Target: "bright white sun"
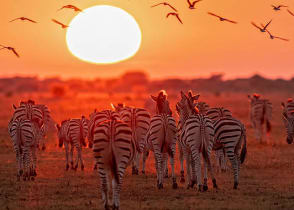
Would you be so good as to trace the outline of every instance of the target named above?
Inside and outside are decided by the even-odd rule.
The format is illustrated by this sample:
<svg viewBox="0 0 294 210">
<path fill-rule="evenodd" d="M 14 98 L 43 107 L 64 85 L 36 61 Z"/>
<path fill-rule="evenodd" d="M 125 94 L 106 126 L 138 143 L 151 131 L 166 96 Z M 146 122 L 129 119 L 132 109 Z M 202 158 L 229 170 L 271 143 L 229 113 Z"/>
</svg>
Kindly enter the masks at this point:
<svg viewBox="0 0 294 210">
<path fill-rule="evenodd" d="M 74 17 L 70 24 L 66 34 L 66 39 L 67 45 L 72 54 L 82 60 L 89 62 L 101 64 L 106 64 L 118 62 L 127 59 L 136 54 L 141 44 L 141 31 L 135 19 L 128 13 L 120 8 L 106 5 L 102 5 L 98 6 L 94 6 L 84 10 Z"/>
</svg>

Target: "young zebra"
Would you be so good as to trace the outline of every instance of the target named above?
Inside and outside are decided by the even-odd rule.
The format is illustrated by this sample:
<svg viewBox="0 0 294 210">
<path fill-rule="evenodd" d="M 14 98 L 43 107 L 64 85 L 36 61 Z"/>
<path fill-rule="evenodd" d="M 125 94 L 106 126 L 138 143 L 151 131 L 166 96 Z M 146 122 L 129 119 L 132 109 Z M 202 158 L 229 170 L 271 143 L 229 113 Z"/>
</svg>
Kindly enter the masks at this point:
<svg viewBox="0 0 294 210">
<path fill-rule="evenodd" d="M 57 124 L 56 126 L 58 131 L 59 145 L 59 147 L 62 147 L 63 143 L 65 145 L 66 155 L 66 170 L 70 169 L 69 168 L 68 159 L 68 152 L 69 146 L 67 145 L 71 144 L 70 160 L 72 169 L 77 170 L 79 162 L 80 161 L 81 166 L 81 170 L 84 170 L 84 166 L 82 158 L 82 146 L 86 146 L 86 140 L 85 142 L 86 137 L 88 134 L 88 125 L 85 117 L 83 115 L 81 119 L 76 119 L 66 120 L 61 123 L 61 125 Z M 73 166 L 73 151 L 75 147 L 77 151 L 77 158 L 75 166 Z"/>
<path fill-rule="evenodd" d="M 174 160 L 176 145 L 177 138 L 176 137 L 176 124 L 171 112 L 165 91 L 160 91 L 157 97 L 151 95 L 151 97 L 156 103 L 157 115 L 153 116 L 151 119 L 150 127 L 146 137 L 146 145 L 151 145 L 151 149 L 154 153 L 156 169 L 157 173 L 157 185 L 158 189 L 163 188 L 163 179 L 164 171 L 167 167 L 167 161 L 170 156 L 170 162 L 172 170 L 172 176 L 173 188 L 176 189 L 177 187 L 176 177 L 174 169 Z"/>
<path fill-rule="evenodd" d="M 207 169 L 209 170 L 213 185 L 214 188 L 217 188 L 216 180 L 214 174 L 211 164 L 210 157 L 210 153 L 212 149 L 214 141 L 214 131 L 212 121 L 207 116 L 200 114 L 197 109 L 195 109 L 194 105 L 185 94 L 181 90 L 181 100 L 177 103 L 176 107 L 180 117 L 180 123 L 182 124 L 182 128 L 180 131 L 180 142 L 182 146 L 187 164 L 186 162 L 188 181 L 188 188 L 193 187 L 197 179 L 197 185 L 199 191 L 204 191 L 208 190 L 207 179 Z M 202 185 L 201 170 L 201 163 L 200 154 L 202 154 L 204 161 L 204 185 Z M 199 95 L 197 95 L 198 100 Z"/>
<path fill-rule="evenodd" d="M 34 180 L 34 177 L 37 175 L 36 170 L 36 163 L 37 159 L 36 154 L 36 149 L 39 143 L 39 138 L 43 135 L 44 129 L 39 127 L 38 123 L 33 121 L 18 118 L 10 122 L 9 126 L 8 131 L 12 140 L 13 146 L 16 154 L 16 158 L 18 169 L 17 178 L 18 182 L 23 174 L 23 180 Z"/>
<path fill-rule="evenodd" d="M 89 133 L 89 141 L 94 142 L 94 149 L 93 147 L 94 156 L 98 165 L 98 171 L 100 178 L 102 197 L 103 204 L 105 209 L 111 209 L 109 202 L 109 186 L 112 182 L 113 202 L 112 209 L 119 209 L 120 203 L 120 191 L 123 179 L 124 174 L 127 167 L 133 160 L 135 153 L 135 144 L 132 140 L 132 132 L 128 125 L 122 121 L 118 121 L 116 117 L 111 117 L 110 120 L 107 120 L 100 123 L 94 123 Z"/>
<path fill-rule="evenodd" d="M 136 145 L 136 154 L 134 160 L 132 164 L 132 174 L 134 174 L 138 175 L 139 169 L 139 163 L 141 158 L 142 152 L 144 156 L 144 157 L 148 156 L 148 151 L 146 146 L 145 145 L 144 150 L 140 151 L 140 144 L 145 143 L 144 139 L 146 135 L 150 125 L 150 115 L 148 111 L 144 109 L 140 108 L 136 108 L 128 107 L 118 104 L 118 106 L 112 105 L 115 109 L 120 115 L 120 119 L 126 123 L 128 124 L 132 131 L 132 136 Z M 144 158 L 143 161 L 143 166 L 142 173 L 145 174 L 145 164 L 146 158 Z"/>
<path fill-rule="evenodd" d="M 92 148 L 93 144 L 93 140 L 90 135 L 91 135 L 91 133 L 95 127 L 96 126 L 101 123 L 105 121 L 107 121 L 113 118 L 114 119 L 119 120 L 120 118 L 119 114 L 118 113 L 111 110 L 104 110 L 100 112 L 97 111 L 97 109 L 95 109 L 94 112 L 89 115 L 89 125 L 88 123 L 89 130 L 88 135 L 89 147 Z M 95 163 L 94 166 L 93 170 L 97 170 L 97 163 Z"/>
<path fill-rule="evenodd" d="M 260 141 L 261 144 L 264 134 L 264 130 L 263 125 L 265 122 L 266 126 L 266 129 L 268 136 L 272 128 L 271 127 L 272 111 L 272 103 L 268 102 L 270 101 L 265 99 L 260 99 L 260 95 L 258 94 L 254 94 L 252 98 L 249 94 L 248 96 L 250 103 L 250 121 L 252 126 L 255 130 L 255 134 L 256 138 Z"/>
<path fill-rule="evenodd" d="M 294 103 L 292 99 L 290 99 L 292 98 L 288 99 L 287 103 L 285 105 L 282 101 L 282 106 L 283 110 L 282 115 L 284 124 L 286 129 L 287 135 L 287 143 L 290 144 L 293 142 L 294 134 Z"/>
</svg>

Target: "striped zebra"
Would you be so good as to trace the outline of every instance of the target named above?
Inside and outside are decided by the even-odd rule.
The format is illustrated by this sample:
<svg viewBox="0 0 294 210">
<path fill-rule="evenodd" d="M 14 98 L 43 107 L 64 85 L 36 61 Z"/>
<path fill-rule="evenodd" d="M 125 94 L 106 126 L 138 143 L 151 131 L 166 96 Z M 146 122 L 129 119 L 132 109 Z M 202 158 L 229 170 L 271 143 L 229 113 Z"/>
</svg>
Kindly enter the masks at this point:
<svg viewBox="0 0 294 210">
<path fill-rule="evenodd" d="M 135 155 L 135 144 L 132 138 L 132 132 L 128 125 L 125 123 L 112 116 L 109 120 L 103 121 L 100 123 L 94 123 L 91 128 L 89 132 L 89 140 L 93 142 L 93 150 L 95 159 L 98 166 L 98 171 L 100 178 L 102 197 L 103 204 L 105 209 L 111 209 L 109 202 L 109 187 L 112 183 L 113 202 L 112 209 L 119 209 L 120 203 L 120 192 L 124 174 L 126 169 L 128 165 L 132 162 Z"/>
<path fill-rule="evenodd" d="M 23 119 L 17 118 L 12 121 L 8 128 L 8 131 L 12 140 L 13 145 L 16 155 L 17 167 L 18 165 L 17 180 L 19 181 L 21 176 L 23 176 L 23 180 L 34 180 L 34 177 L 37 176 L 36 170 L 37 158 L 36 153 L 36 149 L 38 146 L 40 137 L 43 135 L 44 129 L 39 127 L 38 123 L 34 121 Z"/>
<path fill-rule="evenodd" d="M 119 114 L 116 112 L 112 110 L 104 110 L 99 112 L 96 108 L 94 111 L 94 112 L 89 115 L 89 125 L 88 123 L 89 130 L 88 135 L 89 147 L 92 148 L 93 144 L 93 140 L 91 134 L 92 133 L 94 128 L 99 124 L 105 121 L 107 121 L 113 118 L 114 119 L 119 120 L 120 118 Z M 93 169 L 96 170 L 98 165 L 96 162 Z"/>
<path fill-rule="evenodd" d="M 289 144 L 293 143 L 294 133 L 294 101 L 291 99 L 293 98 L 289 98 L 286 104 L 282 102 L 282 109 L 283 107 L 282 117 L 285 127 L 287 135 L 287 139 L 286 139 L 288 144 Z"/>
<path fill-rule="evenodd" d="M 156 170 L 157 172 L 157 185 L 158 189 L 163 189 L 163 178 L 164 172 L 167 167 L 167 162 L 169 156 L 170 162 L 172 170 L 172 176 L 173 188 L 176 189 L 177 187 L 176 177 L 174 169 L 174 159 L 176 147 L 176 140 L 177 142 L 176 134 L 177 130 L 176 129 L 176 124 L 169 106 L 169 102 L 167 100 L 167 95 L 164 91 L 160 91 L 157 97 L 151 95 L 151 97 L 156 103 L 157 114 L 151 118 L 150 127 L 146 137 L 146 145 L 150 145 L 151 149 L 154 153 Z"/>
<path fill-rule="evenodd" d="M 135 144 L 136 142 L 136 154 L 134 160 L 132 164 L 132 174 L 134 174 L 138 175 L 139 171 L 139 164 L 142 154 L 143 153 L 144 157 L 148 156 L 148 151 L 146 146 L 145 146 L 143 151 L 139 149 L 143 147 L 138 146 L 145 142 L 144 138 L 145 138 L 146 135 L 150 125 L 150 118 L 151 118 L 149 113 L 146 109 L 140 108 L 135 108 L 129 107 L 119 104 L 117 105 L 119 106 L 112 105 L 115 109 L 120 115 L 120 119 L 124 122 L 128 124 L 132 131 L 132 139 L 133 137 Z M 145 174 L 145 164 L 146 158 L 144 158 L 143 165 L 142 173 Z"/>
<path fill-rule="evenodd" d="M 29 100 L 26 102 L 20 102 L 20 106 L 18 107 L 17 108 L 14 104 L 13 107 L 15 111 L 14 110 L 13 118 L 11 122 L 16 119 L 26 119 L 33 120 L 37 122 L 41 125 L 44 124 L 43 130 L 44 129 L 43 137 L 41 138 L 42 150 L 46 149 L 45 141 L 45 137 L 48 132 L 48 130 L 49 124 L 52 119 L 51 120 L 50 112 L 47 106 L 45 105 L 39 104 L 35 104 L 34 100 Z"/>
<path fill-rule="evenodd" d="M 87 145 L 85 140 L 88 134 L 88 125 L 85 117 L 83 116 L 82 115 L 81 119 L 73 119 L 62 121 L 61 125 L 57 124 L 56 127 L 58 131 L 59 145 L 59 147 L 65 146 L 66 156 L 66 170 L 70 169 L 69 168 L 68 155 L 69 143 L 71 146 L 70 157 L 71 169 L 76 170 L 77 170 L 79 162 L 80 162 L 81 166 L 81 170 L 84 170 L 84 166 L 82 156 L 82 147 Z M 75 147 L 77 151 L 77 157 L 76 162 L 74 167 L 73 158 L 73 153 Z"/>
<path fill-rule="evenodd" d="M 257 139 L 258 139 L 261 143 L 264 135 L 264 131 L 263 124 L 265 124 L 267 134 L 269 135 L 271 128 L 272 110 L 272 103 L 268 101 L 270 100 L 264 99 L 260 99 L 260 95 L 259 94 L 255 94 L 251 97 L 249 94 L 248 96 L 250 103 L 250 120 L 251 124 L 255 131 L 255 135 Z"/>
<path fill-rule="evenodd" d="M 188 181 L 188 188 L 193 187 L 197 179 L 197 185 L 199 191 L 204 191 L 208 190 L 207 179 L 207 169 L 209 170 L 211 178 L 213 183 L 213 187 L 217 188 L 216 180 L 214 174 L 210 159 L 210 155 L 214 142 L 214 130 L 212 120 L 208 117 L 204 115 L 199 113 L 198 108 L 196 110 L 192 100 L 190 101 L 188 97 L 181 90 L 181 100 L 176 104 L 176 108 L 179 114 L 182 127 L 180 131 L 180 137 L 179 139 L 183 149 L 186 162 Z M 201 161 L 201 155 L 203 156 L 204 162 L 204 183 L 202 186 Z M 199 95 L 195 96 L 198 100 Z"/>
<path fill-rule="evenodd" d="M 222 108 L 212 108 L 205 114 L 212 119 L 213 123 L 215 136 L 214 137 L 214 141 L 213 150 L 220 150 L 224 151 L 225 157 L 228 157 L 232 165 L 234 176 L 234 189 L 237 189 L 239 181 L 240 164 L 244 162 L 246 155 L 247 151 L 246 138 L 246 130 L 244 125 L 238 120 L 232 117 L 232 113 L 227 109 L 220 107 Z M 190 96 L 190 101 L 193 105 L 194 103 Z M 241 148 L 243 142 L 241 153 L 239 156 L 239 152 Z"/>
</svg>

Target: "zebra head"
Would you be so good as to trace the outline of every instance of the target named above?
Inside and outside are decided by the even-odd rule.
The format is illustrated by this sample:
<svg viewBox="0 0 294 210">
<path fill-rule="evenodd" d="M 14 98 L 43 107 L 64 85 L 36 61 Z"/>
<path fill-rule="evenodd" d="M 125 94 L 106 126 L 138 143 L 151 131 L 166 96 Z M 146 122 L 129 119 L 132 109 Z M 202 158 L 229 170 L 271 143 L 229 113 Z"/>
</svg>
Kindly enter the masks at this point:
<svg viewBox="0 0 294 210">
<path fill-rule="evenodd" d="M 169 103 L 167 99 L 167 93 L 163 90 L 161 90 L 158 95 L 157 97 L 156 97 L 152 95 L 151 94 L 151 98 L 156 102 L 156 110 L 157 114 L 163 114 L 172 115 L 172 112 L 170 108 Z"/>
<path fill-rule="evenodd" d="M 176 108 L 181 119 L 185 121 L 190 115 L 197 114 L 199 112 L 197 108 L 195 108 L 193 101 L 189 99 L 189 97 L 185 95 L 183 91 L 181 91 L 181 100 L 176 104 Z"/>
<path fill-rule="evenodd" d="M 119 112 L 124 108 L 125 108 L 125 104 L 123 103 L 119 103 L 116 105 L 112 103 L 111 102 L 111 106 L 114 111 Z"/>
<path fill-rule="evenodd" d="M 294 115 L 288 115 L 284 112 L 282 115 L 284 123 L 287 133 L 287 143 L 289 144 L 293 143 L 294 133 Z"/>
</svg>

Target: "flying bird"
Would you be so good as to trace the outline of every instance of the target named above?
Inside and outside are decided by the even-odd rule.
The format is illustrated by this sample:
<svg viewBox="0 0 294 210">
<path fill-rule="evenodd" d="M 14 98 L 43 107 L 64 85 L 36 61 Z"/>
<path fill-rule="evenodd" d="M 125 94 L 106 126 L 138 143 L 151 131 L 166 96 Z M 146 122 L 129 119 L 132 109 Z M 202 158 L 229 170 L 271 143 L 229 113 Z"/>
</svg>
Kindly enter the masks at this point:
<svg viewBox="0 0 294 210">
<path fill-rule="evenodd" d="M 70 26 L 65 25 L 62 23 L 54 19 L 52 19 L 53 22 L 60 25 L 64 30 L 66 28 Z"/>
<path fill-rule="evenodd" d="M 270 20 L 265 26 L 262 24 L 261 23 L 261 27 L 256 25 L 254 22 L 251 22 L 251 24 L 257 28 L 262 32 L 266 32 L 267 28 L 271 22 L 273 20 Z"/>
<path fill-rule="evenodd" d="M 288 13 L 293 16 L 294 16 L 294 13 L 292 12 L 288 9 L 287 8 Z"/>
<path fill-rule="evenodd" d="M 195 1 L 191 3 L 190 0 L 187 0 L 187 1 L 189 5 L 189 9 L 195 9 L 195 4 L 203 0 L 195 0 Z"/>
<path fill-rule="evenodd" d="M 287 7 L 289 6 L 282 5 L 274 6 L 276 5 L 271 5 L 273 8 L 273 10 L 278 11 L 282 8 L 280 7 Z"/>
<path fill-rule="evenodd" d="M 168 13 L 166 17 L 167 18 L 171 15 L 176 16 L 176 17 L 181 24 L 183 24 L 182 20 L 180 18 L 178 13 L 172 12 L 170 13 Z"/>
<path fill-rule="evenodd" d="M 37 22 L 28 18 L 24 17 L 18 17 L 20 18 L 16 18 L 8 22 L 13 22 L 17 20 L 28 21 L 33 23 L 37 23 Z"/>
<path fill-rule="evenodd" d="M 282 38 L 277 36 L 272 35 L 270 32 L 271 31 L 266 30 L 268 34 L 269 34 L 271 39 L 279 39 L 285 41 L 289 41 L 289 39 Z"/>
<path fill-rule="evenodd" d="M 19 55 L 13 47 L 8 47 L 1 45 L 0 45 L 2 48 L 0 50 L 7 49 L 11 51 L 19 58 L 20 56 Z"/>
<path fill-rule="evenodd" d="M 166 2 L 161 2 L 163 3 L 154 4 L 156 5 L 151 6 L 151 8 L 161 5 L 168 6 L 176 12 L 178 12 L 177 9 L 172 6 L 168 3 Z"/>
<path fill-rule="evenodd" d="M 63 9 L 72 9 L 76 12 L 82 12 L 82 10 L 77 7 L 73 5 L 66 5 L 62 7 L 58 10 L 56 11 L 59 11 Z"/>
<path fill-rule="evenodd" d="M 236 24 L 238 23 L 235 21 L 230 20 L 222 17 L 210 12 L 208 12 L 208 14 L 216 17 L 219 18 L 220 21 L 225 21 Z"/>
</svg>

